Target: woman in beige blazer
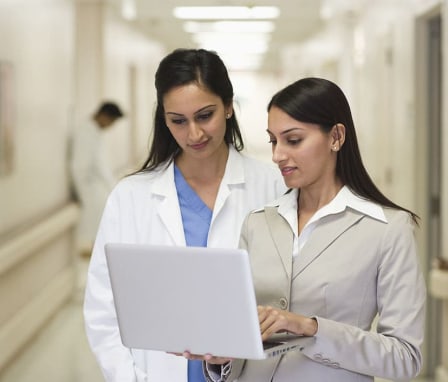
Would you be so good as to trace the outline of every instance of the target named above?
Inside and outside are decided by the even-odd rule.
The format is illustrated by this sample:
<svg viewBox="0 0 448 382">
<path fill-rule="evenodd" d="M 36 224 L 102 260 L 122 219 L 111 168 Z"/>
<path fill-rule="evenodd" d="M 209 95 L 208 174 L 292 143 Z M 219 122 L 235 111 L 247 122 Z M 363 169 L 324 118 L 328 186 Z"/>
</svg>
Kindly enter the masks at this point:
<svg viewBox="0 0 448 382">
<path fill-rule="evenodd" d="M 259 311 L 261 330 L 264 340 L 276 332 L 286 331 L 296 334 L 315 337 L 314 343 L 303 350 L 262 361 L 217 359 L 208 357 L 204 370 L 209 381 L 270 382 L 350 382 L 373 381 L 375 376 L 398 381 L 407 381 L 417 376 L 422 366 L 421 346 L 423 341 L 426 291 L 417 256 L 413 230 L 418 218 L 414 213 L 399 206 L 385 197 L 373 183 L 362 163 L 349 104 L 340 88 L 332 82 L 317 78 L 305 78 L 294 83 L 275 94 L 268 106 L 268 132 L 272 146 L 273 160 L 279 168 L 290 191 L 273 203 L 249 214 L 242 227 L 241 244 L 250 254 Z"/>
</svg>

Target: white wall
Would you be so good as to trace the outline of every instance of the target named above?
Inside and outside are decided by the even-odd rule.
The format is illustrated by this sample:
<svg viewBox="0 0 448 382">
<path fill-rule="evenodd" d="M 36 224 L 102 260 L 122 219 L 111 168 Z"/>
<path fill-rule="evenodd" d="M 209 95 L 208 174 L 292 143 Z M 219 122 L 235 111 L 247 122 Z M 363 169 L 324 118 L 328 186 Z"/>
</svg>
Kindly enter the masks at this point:
<svg viewBox="0 0 448 382">
<path fill-rule="evenodd" d="M 14 229 L 57 208 L 67 201 L 68 196 L 65 172 L 65 142 L 71 105 L 73 58 L 73 43 L 72 10 L 70 2 L 58 0 L 39 0 L 31 1 L 20 0 L 0 3 L 0 35 L 2 39 L 0 46 L 0 59 L 12 62 L 15 78 L 14 159 L 12 175 L 0 178 L 0 234 Z"/>
<path fill-rule="evenodd" d="M 66 172 L 66 139 L 72 106 L 73 40 L 73 15 L 71 2 L 62 0 L 0 1 L 0 60 L 9 62 L 13 67 L 14 113 L 13 122 L 14 144 L 13 168 L 10 174 L 0 178 L 0 369 L 71 295 L 75 280 L 72 253 L 73 226 L 76 219 L 76 208 L 70 206 Z"/>
</svg>

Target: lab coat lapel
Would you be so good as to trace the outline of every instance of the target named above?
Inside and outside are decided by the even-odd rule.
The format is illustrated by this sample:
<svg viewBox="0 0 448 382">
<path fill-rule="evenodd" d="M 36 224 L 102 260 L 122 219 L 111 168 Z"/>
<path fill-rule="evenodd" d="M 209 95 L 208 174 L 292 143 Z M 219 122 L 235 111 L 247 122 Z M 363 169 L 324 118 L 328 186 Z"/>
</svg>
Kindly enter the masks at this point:
<svg viewBox="0 0 448 382">
<path fill-rule="evenodd" d="M 171 164 L 165 171 L 161 172 L 159 177 L 154 182 L 153 192 L 160 201 L 157 205 L 157 213 L 161 220 L 164 227 L 171 237 L 175 245 L 182 246 L 186 245 L 180 208 L 174 181 L 174 164 Z"/>
<path fill-rule="evenodd" d="M 305 268 L 319 256 L 341 235 L 357 222 L 364 217 L 364 215 L 352 210 L 344 210 L 342 218 L 339 214 L 326 216 L 319 222 L 297 257 L 294 262 L 293 277 L 294 278 L 300 274 Z"/>
<path fill-rule="evenodd" d="M 239 153 L 235 149 L 233 145 L 229 145 L 229 153 L 224 175 L 220 185 L 216 200 L 213 212 L 213 216 L 212 221 L 217 216 L 224 206 L 228 198 L 231 193 L 231 185 L 241 184 L 245 182 L 244 169 L 244 164 L 243 159 Z"/>
<path fill-rule="evenodd" d="M 273 240 L 277 249 L 278 254 L 281 258 L 283 266 L 289 280 L 291 278 L 292 266 L 293 238 L 293 234 L 287 222 L 278 212 L 276 207 L 265 207 L 266 220 Z"/>
</svg>

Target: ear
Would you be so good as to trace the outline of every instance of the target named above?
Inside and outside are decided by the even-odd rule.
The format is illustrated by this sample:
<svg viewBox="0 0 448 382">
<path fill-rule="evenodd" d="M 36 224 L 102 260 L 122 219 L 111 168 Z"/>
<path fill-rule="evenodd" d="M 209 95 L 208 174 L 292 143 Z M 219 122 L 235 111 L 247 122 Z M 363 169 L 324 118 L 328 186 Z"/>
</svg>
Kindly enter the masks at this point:
<svg viewBox="0 0 448 382">
<path fill-rule="evenodd" d="M 331 134 L 330 132 L 331 138 L 331 147 L 333 151 L 339 151 L 344 143 L 345 141 L 345 127 L 343 124 L 339 123 L 332 127 Z"/>
<path fill-rule="evenodd" d="M 231 117 L 233 114 L 233 105 L 231 104 L 225 108 L 225 115 L 226 119 L 232 118 Z"/>
</svg>

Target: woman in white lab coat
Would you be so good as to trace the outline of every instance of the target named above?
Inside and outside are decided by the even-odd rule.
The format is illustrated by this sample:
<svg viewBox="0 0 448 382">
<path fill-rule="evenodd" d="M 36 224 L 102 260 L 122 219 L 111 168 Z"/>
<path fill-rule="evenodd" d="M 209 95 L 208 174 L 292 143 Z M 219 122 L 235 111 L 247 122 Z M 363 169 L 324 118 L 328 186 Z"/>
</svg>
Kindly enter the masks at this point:
<svg viewBox="0 0 448 382">
<path fill-rule="evenodd" d="M 285 188 L 279 172 L 269 165 L 244 156 L 240 152 L 243 148 L 243 142 L 233 108 L 233 89 L 223 62 L 215 53 L 209 51 L 178 49 L 162 59 L 156 74 L 157 103 L 152 143 L 148 159 L 138 172 L 122 180 L 109 196 L 100 225 L 88 273 L 84 309 L 87 338 L 107 381 L 149 381 L 190 382 L 202 380 L 202 375 L 196 379 L 189 374 L 192 367 L 185 358 L 161 352 L 129 349 L 122 345 L 119 332 L 104 252 L 104 243 L 111 242 L 145 243 L 176 245 L 199 245 L 213 247 L 237 247 L 242 220 L 248 212 L 281 195 Z"/>
</svg>

